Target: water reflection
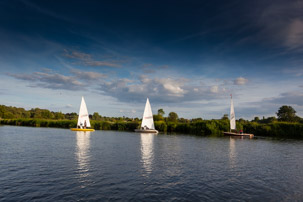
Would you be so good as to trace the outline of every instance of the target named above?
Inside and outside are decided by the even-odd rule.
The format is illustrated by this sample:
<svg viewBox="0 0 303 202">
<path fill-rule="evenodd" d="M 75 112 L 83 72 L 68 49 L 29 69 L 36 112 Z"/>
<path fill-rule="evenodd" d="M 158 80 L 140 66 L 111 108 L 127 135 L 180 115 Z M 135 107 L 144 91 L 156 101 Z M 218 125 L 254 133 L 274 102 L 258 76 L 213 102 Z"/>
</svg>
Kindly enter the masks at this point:
<svg viewBox="0 0 303 202">
<path fill-rule="evenodd" d="M 78 161 L 78 170 L 80 178 L 81 179 L 85 181 L 85 178 L 89 176 L 89 171 L 90 153 L 90 132 L 87 132 L 77 131 L 76 136 L 77 143 L 76 148 L 76 153 L 75 153 L 77 161 Z"/>
<path fill-rule="evenodd" d="M 232 137 L 230 137 L 229 150 L 229 156 L 230 168 L 235 168 L 236 166 L 236 149 L 235 142 L 236 140 Z"/>
<path fill-rule="evenodd" d="M 143 167 L 146 173 L 148 174 L 152 172 L 152 166 L 154 155 L 153 148 L 153 144 L 154 134 L 146 133 L 142 133 L 140 134 L 141 140 L 141 161 L 143 165 Z"/>
</svg>

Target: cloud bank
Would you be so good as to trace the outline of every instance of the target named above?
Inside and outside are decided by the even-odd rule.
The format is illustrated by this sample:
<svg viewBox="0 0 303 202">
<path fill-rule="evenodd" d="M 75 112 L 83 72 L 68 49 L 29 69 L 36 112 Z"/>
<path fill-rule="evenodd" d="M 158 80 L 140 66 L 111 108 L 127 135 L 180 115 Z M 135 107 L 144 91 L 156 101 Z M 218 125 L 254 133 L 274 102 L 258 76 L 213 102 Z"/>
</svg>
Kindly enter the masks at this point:
<svg viewBox="0 0 303 202">
<path fill-rule="evenodd" d="M 248 79 L 242 77 L 238 77 L 238 78 L 234 80 L 234 84 L 237 85 L 243 85 L 247 84 L 248 80 Z"/>
<path fill-rule="evenodd" d="M 34 72 L 30 74 L 16 74 L 8 73 L 8 75 L 17 79 L 29 82 L 31 87 L 50 88 L 48 89 L 61 90 L 59 89 L 66 90 L 81 90 L 86 89 L 89 83 L 108 77 L 104 74 L 103 74 L 96 72 L 85 72 L 75 69 L 70 69 L 70 71 L 71 75 L 66 76 L 52 71 L 50 70 L 45 71 L 47 72 Z"/>
<path fill-rule="evenodd" d="M 86 66 L 94 66 L 92 67 L 100 66 L 113 67 L 117 68 L 122 66 L 117 62 L 119 61 L 106 61 L 94 60 L 91 54 L 89 54 L 73 50 L 69 51 L 69 50 L 64 49 L 64 53 L 63 56 L 67 58 L 73 59 L 82 64 Z"/>
</svg>

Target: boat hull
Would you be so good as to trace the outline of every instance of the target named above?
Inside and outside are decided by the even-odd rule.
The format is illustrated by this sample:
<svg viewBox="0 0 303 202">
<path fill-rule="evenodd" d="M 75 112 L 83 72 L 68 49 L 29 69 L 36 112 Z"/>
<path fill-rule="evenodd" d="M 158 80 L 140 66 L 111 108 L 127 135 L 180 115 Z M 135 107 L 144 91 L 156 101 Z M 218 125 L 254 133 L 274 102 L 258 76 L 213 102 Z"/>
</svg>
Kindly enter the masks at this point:
<svg viewBox="0 0 303 202">
<path fill-rule="evenodd" d="M 135 129 L 135 132 L 144 133 L 153 133 L 157 134 L 159 132 L 157 130 L 151 129 L 144 129 L 146 130 L 139 129 Z"/>
<path fill-rule="evenodd" d="M 239 133 L 228 132 L 224 132 L 224 135 L 227 136 L 233 136 L 244 137 L 248 137 L 252 138 L 255 136 L 253 134 Z"/>
<path fill-rule="evenodd" d="M 72 128 L 69 130 L 76 131 L 85 131 L 83 132 L 88 131 L 96 131 L 93 129 L 86 129 L 76 128 Z"/>
</svg>

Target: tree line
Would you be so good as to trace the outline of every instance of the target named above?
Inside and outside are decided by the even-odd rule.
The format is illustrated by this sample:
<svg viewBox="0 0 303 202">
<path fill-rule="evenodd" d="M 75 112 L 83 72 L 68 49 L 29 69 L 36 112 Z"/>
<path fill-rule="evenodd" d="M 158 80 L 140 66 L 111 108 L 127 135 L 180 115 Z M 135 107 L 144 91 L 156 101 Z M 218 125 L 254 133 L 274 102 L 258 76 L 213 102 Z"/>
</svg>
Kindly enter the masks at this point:
<svg viewBox="0 0 303 202">
<path fill-rule="evenodd" d="M 285 137 L 296 137 L 303 138 L 303 119 L 296 115 L 296 111 L 290 106 L 281 106 L 277 112 L 277 117 L 260 118 L 256 117 L 250 121 L 240 118 L 237 122 L 237 130 L 244 130 L 244 132 L 262 136 Z M 0 105 L 0 124 L 25 126 L 44 127 L 71 128 L 76 127 L 78 115 L 75 112 L 71 113 L 53 112 L 46 109 L 41 109 L 37 108 L 29 110 L 26 110 L 22 108 L 11 107 Z M 229 130 L 229 119 L 227 114 L 224 114 L 221 119 L 204 120 L 201 118 L 187 119 L 179 117 L 177 113 L 171 111 L 166 117 L 163 109 L 159 109 L 157 114 L 154 115 L 155 128 L 161 132 L 173 132 L 185 134 L 208 135 L 214 135 L 218 136 L 222 135 L 222 132 Z M 101 130 L 108 130 L 131 131 L 139 127 L 141 123 L 141 119 L 137 118 L 119 117 L 109 117 L 101 116 L 97 111 L 90 115 L 92 129 Z"/>
<path fill-rule="evenodd" d="M 19 108 L 10 106 L 0 105 L 0 119 L 21 119 L 19 118 L 26 119 L 30 118 L 33 119 L 37 119 L 60 120 L 75 120 L 78 118 L 78 114 L 74 112 L 70 113 L 54 112 L 47 109 L 33 108 L 29 110 L 25 110 L 24 108 Z M 111 117 L 101 116 L 98 112 L 94 112 L 94 113 L 89 115 L 90 120 L 103 121 L 108 121 L 112 122 L 121 121 L 137 121 L 141 120 L 139 118 L 119 117 Z M 174 122 L 179 121 L 181 122 L 185 120 L 184 118 L 179 119 L 178 115 L 174 112 L 170 112 L 168 116 L 169 117 L 163 117 L 165 113 L 163 109 L 159 109 L 158 114 L 154 115 L 154 120 L 156 121 L 160 121 L 162 120 Z"/>
</svg>

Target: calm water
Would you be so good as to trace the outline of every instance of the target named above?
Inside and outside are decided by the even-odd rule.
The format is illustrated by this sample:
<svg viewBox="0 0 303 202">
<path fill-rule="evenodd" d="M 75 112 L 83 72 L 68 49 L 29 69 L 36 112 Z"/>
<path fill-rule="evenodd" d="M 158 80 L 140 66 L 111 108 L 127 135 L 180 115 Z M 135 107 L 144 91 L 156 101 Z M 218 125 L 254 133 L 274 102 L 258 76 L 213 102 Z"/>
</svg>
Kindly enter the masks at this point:
<svg viewBox="0 0 303 202">
<path fill-rule="evenodd" d="M 107 131 L 97 131 L 93 133 L 79 133 L 63 129 L 0 126 L 0 200 L 7 201 L 23 201 L 27 200 L 46 201 L 106 201 L 110 200 L 161 201 L 185 200 L 190 201 L 198 200 L 203 201 L 223 200 L 272 201 L 284 201 L 303 200 L 303 141 L 295 140 L 245 139 L 200 137 L 177 135 L 160 135 Z"/>
</svg>

